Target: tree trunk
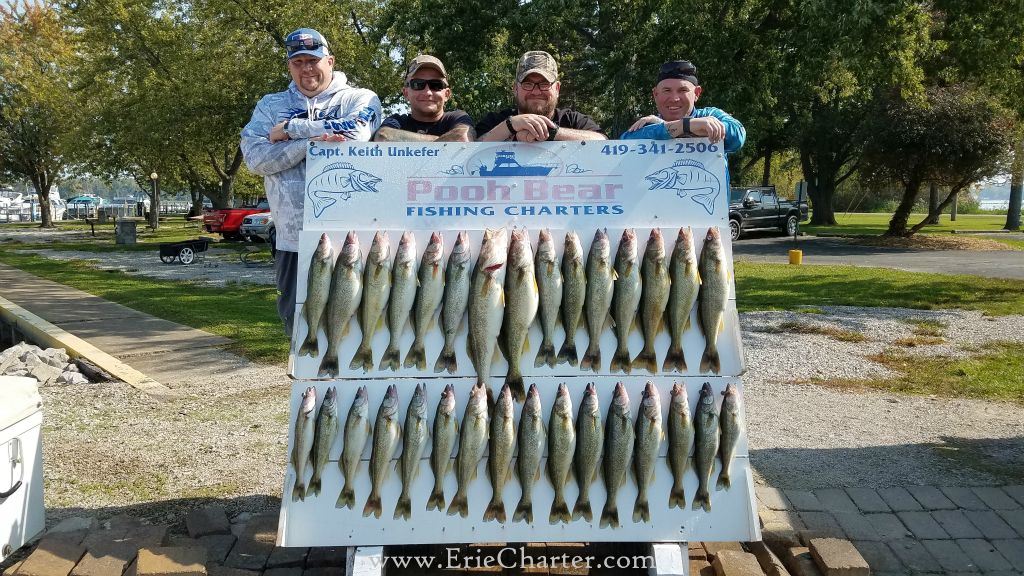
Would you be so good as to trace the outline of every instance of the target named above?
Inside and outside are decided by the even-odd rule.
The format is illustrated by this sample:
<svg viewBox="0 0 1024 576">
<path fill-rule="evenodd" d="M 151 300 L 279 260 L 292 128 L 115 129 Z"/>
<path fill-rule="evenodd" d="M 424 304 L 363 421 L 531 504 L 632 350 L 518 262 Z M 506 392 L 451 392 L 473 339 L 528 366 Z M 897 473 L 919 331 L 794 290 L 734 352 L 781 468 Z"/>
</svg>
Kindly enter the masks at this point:
<svg viewBox="0 0 1024 576">
<path fill-rule="evenodd" d="M 807 183 L 807 192 L 811 202 L 812 211 L 810 225 L 836 225 L 833 202 L 836 184 L 836 171 L 824 170 L 815 164 L 814 160 L 807 151 L 801 150 L 801 162 L 804 178 Z"/>
<path fill-rule="evenodd" d="M 773 153 L 771 148 L 767 148 L 764 157 L 764 166 L 762 178 L 762 186 L 769 186 L 770 184 L 771 165 Z"/>
<path fill-rule="evenodd" d="M 953 186 L 945 199 L 935 208 L 934 213 L 941 214 L 949 205 L 954 203 L 958 197 L 959 191 L 963 189 L 968 183 L 962 180 L 961 182 Z M 916 233 L 931 223 L 931 214 L 920 221 L 904 234 L 908 237 Z"/>
<path fill-rule="evenodd" d="M 1015 148 L 1014 157 L 1011 169 L 1010 192 L 1009 203 L 1006 222 L 1004 229 L 1013 231 L 1020 230 L 1021 226 L 1022 204 L 1022 196 L 1024 196 L 1024 136 L 1018 140 Z"/>
<path fill-rule="evenodd" d="M 202 204 L 203 194 L 201 189 L 195 182 L 189 182 L 189 189 L 191 200 L 191 206 L 187 216 L 192 217 L 201 215 L 203 207 Z"/>
<path fill-rule="evenodd" d="M 39 203 L 40 217 L 40 228 L 53 228 L 52 215 L 50 209 L 49 195 L 50 183 L 50 179 L 46 173 L 38 173 L 32 176 L 31 181 L 36 191 L 37 199 Z"/>
<path fill-rule="evenodd" d="M 915 178 L 905 183 L 905 186 L 901 202 L 890 221 L 888 229 L 883 235 L 889 237 L 905 237 L 911 234 L 907 229 L 907 223 L 921 186 L 923 180 Z"/>
<path fill-rule="evenodd" d="M 939 224 L 939 211 L 938 206 L 939 202 L 938 195 L 939 197 L 938 184 L 934 181 L 930 183 L 929 194 L 929 208 L 927 222 L 930 224 Z"/>
<path fill-rule="evenodd" d="M 958 202 L 958 191 L 954 196 L 951 205 L 951 213 L 950 211 L 951 216 L 950 218 L 951 222 L 955 222 L 957 220 Z"/>
</svg>

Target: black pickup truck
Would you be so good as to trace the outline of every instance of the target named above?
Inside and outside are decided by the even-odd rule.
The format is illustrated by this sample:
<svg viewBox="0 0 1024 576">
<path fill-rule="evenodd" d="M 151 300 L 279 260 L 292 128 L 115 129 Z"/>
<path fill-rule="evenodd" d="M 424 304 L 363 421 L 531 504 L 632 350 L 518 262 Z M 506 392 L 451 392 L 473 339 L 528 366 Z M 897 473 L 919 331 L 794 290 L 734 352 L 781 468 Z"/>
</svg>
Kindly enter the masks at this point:
<svg viewBox="0 0 1024 576">
<path fill-rule="evenodd" d="M 804 199 L 796 202 L 778 199 L 774 185 L 764 187 L 749 187 L 731 188 L 730 193 L 729 220 L 732 240 L 737 240 L 743 232 L 755 230 L 777 229 L 788 235 L 796 235 L 798 223 L 808 219 L 808 204 Z"/>
</svg>

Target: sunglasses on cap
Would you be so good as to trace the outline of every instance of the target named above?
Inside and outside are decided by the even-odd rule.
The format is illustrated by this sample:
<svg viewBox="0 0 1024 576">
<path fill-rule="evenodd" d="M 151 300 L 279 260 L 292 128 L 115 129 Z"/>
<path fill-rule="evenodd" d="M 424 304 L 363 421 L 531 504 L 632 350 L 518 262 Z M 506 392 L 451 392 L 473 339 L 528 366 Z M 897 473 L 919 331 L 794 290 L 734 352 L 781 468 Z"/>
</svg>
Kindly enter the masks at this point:
<svg viewBox="0 0 1024 576">
<path fill-rule="evenodd" d="M 448 88 L 447 82 L 441 79 L 432 79 L 428 80 L 422 79 L 412 79 L 407 82 L 406 85 L 415 91 L 419 91 L 423 90 L 427 87 L 436 92 Z"/>
<path fill-rule="evenodd" d="M 285 45 L 289 55 L 302 50 L 318 50 L 325 45 L 321 42 L 310 37 L 301 37 L 295 39 L 286 41 Z"/>
</svg>

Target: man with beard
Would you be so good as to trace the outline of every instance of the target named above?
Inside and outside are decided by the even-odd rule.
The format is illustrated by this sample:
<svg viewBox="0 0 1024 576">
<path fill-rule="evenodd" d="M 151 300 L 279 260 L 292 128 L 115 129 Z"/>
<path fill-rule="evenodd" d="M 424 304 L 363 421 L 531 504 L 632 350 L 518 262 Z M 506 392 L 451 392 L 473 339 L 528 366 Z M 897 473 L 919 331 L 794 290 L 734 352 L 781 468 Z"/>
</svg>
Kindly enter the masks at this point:
<svg viewBox="0 0 1024 576">
<path fill-rule="evenodd" d="M 600 126 L 590 117 L 574 110 L 557 108 L 560 87 L 557 64 L 551 55 L 543 51 L 529 51 L 523 55 L 518 65 L 513 89 L 516 107 L 490 113 L 475 127 L 480 141 L 513 141 L 532 142 L 558 140 L 562 141 L 601 140 L 607 139 L 600 131 Z"/>
<path fill-rule="evenodd" d="M 462 110 L 444 111 L 445 105 L 452 93 L 445 68 L 438 58 L 428 55 L 419 55 L 410 63 L 402 92 L 410 107 L 410 114 L 394 114 L 385 119 L 374 137 L 374 141 L 472 141 L 475 135 L 472 118 Z"/>
<path fill-rule="evenodd" d="M 303 225 L 306 151 L 310 141 L 368 141 L 380 123 L 381 105 L 377 95 L 370 90 L 349 86 L 345 73 L 333 71 L 334 56 L 330 54 L 326 39 L 315 29 L 301 28 L 286 36 L 287 65 L 292 81 L 287 90 L 267 95 L 260 100 L 241 135 L 241 149 L 249 171 L 263 177 L 276 229 L 275 271 L 278 291 L 277 308 L 288 336 L 292 334 L 295 304 L 299 235 Z"/>
</svg>

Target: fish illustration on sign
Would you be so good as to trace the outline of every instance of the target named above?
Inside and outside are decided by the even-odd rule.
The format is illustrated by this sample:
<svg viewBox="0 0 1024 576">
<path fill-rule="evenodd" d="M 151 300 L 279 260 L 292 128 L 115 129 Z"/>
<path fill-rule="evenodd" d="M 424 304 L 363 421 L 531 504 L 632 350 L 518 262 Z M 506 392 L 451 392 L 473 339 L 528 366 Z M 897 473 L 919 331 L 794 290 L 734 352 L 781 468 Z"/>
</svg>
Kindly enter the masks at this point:
<svg viewBox="0 0 1024 576">
<path fill-rule="evenodd" d="M 659 170 L 645 177 L 650 183 L 649 190 L 662 189 L 676 191 L 677 196 L 684 198 L 690 193 L 701 192 L 693 195 L 691 199 L 703 207 L 709 215 L 714 213 L 714 203 L 721 191 L 721 184 L 717 176 L 708 170 L 698 161 L 687 159 L 678 160 L 670 167 Z"/>
<path fill-rule="evenodd" d="M 313 203 L 314 215 L 319 218 L 325 209 L 336 203 L 339 198 L 346 201 L 350 199 L 353 192 L 366 192 L 379 193 L 375 186 L 382 180 L 372 174 L 357 169 L 349 163 L 341 162 L 325 166 L 319 174 L 309 181 L 307 188 L 307 195 Z"/>
</svg>

